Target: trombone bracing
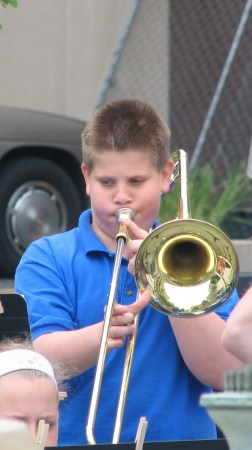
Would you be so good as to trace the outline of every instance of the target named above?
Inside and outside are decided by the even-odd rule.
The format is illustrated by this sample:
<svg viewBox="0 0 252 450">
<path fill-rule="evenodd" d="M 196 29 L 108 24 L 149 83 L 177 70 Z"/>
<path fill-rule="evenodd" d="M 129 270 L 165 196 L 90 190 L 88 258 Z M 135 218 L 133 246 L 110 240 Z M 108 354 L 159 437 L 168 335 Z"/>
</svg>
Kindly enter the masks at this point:
<svg viewBox="0 0 252 450">
<path fill-rule="evenodd" d="M 172 176 L 171 185 L 179 179 L 180 183 L 180 192 L 177 218 L 161 225 L 149 233 L 140 246 L 136 256 L 135 265 L 135 280 L 140 292 L 147 290 L 151 296 L 150 305 L 162 313 L 179 317 L 196 317 L 209 313 L 225 302 L 237 285 L 239 272 L 238 258 L 230 239 L 219 229 L 210 223 L 191 218 L 188 192 L 187 161 L 187 153 L 183 150 L 178 150 L 171 155 L 174 162 L 174 171 Z M 89 412 L 86 430 L 87 439 L 89 444 L 95 444 L 94 431 L 95 420 L 106 356 L 109 331 L 117 289 L 117 281 L 120 268 L 124 245 L 128 238 L 126 226 L 120 225 L 119 232 L 116 237 L 117 247 L 109 297 L 104 323 L 100 348 Z M 135 319 L 136 331 L 128 340 L 126 355 L 123 371 L 112 443 L 119 443 L 131 368 L 134 352 L 138 319 L 137 315 Z M 122 217 L 134 219 L 134 214 L 129 208 L 123 208 L 117 211 L 117 222 Z"/>
</svg>

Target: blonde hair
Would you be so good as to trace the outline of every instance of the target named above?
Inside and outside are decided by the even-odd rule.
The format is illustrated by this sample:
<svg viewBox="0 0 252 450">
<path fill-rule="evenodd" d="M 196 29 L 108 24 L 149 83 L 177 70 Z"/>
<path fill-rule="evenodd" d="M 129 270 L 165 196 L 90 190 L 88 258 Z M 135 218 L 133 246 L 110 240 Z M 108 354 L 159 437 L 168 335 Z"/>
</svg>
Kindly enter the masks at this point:
<svg viewBox="0 0 252 450">
<path fill-rule="evenodd" d="M 0 353 L 19 349 L 26 350 L 30 350 L 36 353 L 39 352 L 34 351 L 31 340 L 27 338 L 26 339 L 18 338 L 6 338 L 0 342 Z M 47 374 L 41 371 L 34 369 L 27 369 L 18 369 L 18 371 L 9 373 L 7 375 L 18 373 L 21 377 L 30 378 L 30 379 L 35 378 L 51 378 Z M 63 383 L 66 377 L 66 373 L 65 375 L 60 365 L 54 364 L 48 361 L 52 368 L 55 378 L 58 387 L 64 388 Z"/>
<path fill-rule="evenodd" d="M 89 172 L 92 170 L 96 154 L 111 150 L 116 151 L 134 150 L 146 152 L 151 156 L 153 163 L 157 170 L 162 170 L 169 158 L 170 150 L 170 131 L 167 125 L 160 115 L 148 104 L 138 100 L 118 100 L 102 107 L 96 112 L 92 119 L 88 122 L 81 135 L 83 160 Z"/>
</svg>

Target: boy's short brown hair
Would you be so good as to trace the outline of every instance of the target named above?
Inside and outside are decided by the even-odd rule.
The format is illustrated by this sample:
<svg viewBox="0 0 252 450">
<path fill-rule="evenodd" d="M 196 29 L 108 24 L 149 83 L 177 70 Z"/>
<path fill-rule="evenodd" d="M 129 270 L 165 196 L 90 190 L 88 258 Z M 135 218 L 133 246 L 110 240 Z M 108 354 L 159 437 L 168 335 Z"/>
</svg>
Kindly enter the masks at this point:
<svg viewBox="0 0 252 450">
<path fill-rule="evenodd" d="M 119 151 L 132 150 L 136 149 L 150 154 L 154 165 L 158 170 L 162 170 L 169 158 L 170 148 L 170 132 L 168 126 L 159 114 L 148 104 L 138 100 L 119 100 L 102 106 L 88 123 L 85 128 L 81 136 L 82 140 L 82 145 L 83 161 L 86 165 L 89 172 L 92 170 L 95 155 L 104 151 L 114 150 Z"/>
</svg>

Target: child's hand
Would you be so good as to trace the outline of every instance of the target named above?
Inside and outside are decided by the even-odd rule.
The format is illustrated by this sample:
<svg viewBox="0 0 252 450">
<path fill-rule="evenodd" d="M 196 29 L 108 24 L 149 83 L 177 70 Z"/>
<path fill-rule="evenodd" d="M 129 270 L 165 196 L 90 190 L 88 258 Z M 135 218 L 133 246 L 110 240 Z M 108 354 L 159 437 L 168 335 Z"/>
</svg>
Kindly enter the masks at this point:
<svg viewBox="0 0 252 450">
<path fill-rule="evenodd" d="M 135 317 L 139 312 L 147 306 L 151 298 L 149 293 L 146 291 L 132 304 L 127 306 L 119 304 L 115 304 L 111 320 L 111 324 L 108 342 L 108 349 L 121 348 L 124 343 L 125 337 L 134 333 L 136 329 L 135 324 L 134 326 Z"/>
<path fill-rule="evenodd" d="M 131 274 L 134 275 L 135 269 L 135 258 L 141 244 L 144 239 L 148 236 L 148 232 L 142 229 L 136 225 L 134 221 L 128 220 L 123 220 L 120 222 L 124 224 L 127 226 L 130 237 L 129 241 L 125 244 L 124 250 L 124 254 L 127 259 L 129 260 L 128 269 Z"/>
</svg>

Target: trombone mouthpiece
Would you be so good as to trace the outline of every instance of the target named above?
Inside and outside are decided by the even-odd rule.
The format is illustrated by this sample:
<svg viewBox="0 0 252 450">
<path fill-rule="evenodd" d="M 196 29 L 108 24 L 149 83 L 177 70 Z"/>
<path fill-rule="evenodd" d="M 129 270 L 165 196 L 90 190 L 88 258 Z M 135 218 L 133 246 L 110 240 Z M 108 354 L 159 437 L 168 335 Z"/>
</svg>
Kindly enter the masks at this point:
<svg viewBox="0 0 252 450">
<path fill-rule="evenodd" d="M 128 208 L 120 208 L 116 213 L 116 219 L 118 223 L 120 220 L 121 219 L 129 219 L 133 221 L 134 221 L 134 214 L 132 210 Z"/>
</svg>

